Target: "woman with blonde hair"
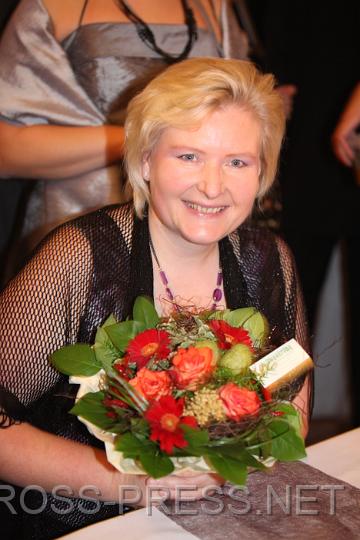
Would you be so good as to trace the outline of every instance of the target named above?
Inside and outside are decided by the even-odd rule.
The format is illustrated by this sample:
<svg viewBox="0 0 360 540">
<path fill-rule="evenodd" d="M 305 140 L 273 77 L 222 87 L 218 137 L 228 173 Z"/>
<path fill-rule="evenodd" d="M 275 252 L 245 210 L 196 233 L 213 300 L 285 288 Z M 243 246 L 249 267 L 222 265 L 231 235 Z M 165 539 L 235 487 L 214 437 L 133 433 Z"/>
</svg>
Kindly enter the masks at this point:
<svg viewBox="0 0 360 540">
<path fill-rule="evenodd" d="M 130 104 L 125 125 L 125 158 L 129 180 L 134 190 L 134 203 L 110 206 L 61 226 L 48 237 L 24 269 L 9 285 L 1 297 L 1 348 L 0 395 L 4 430 L 0 430 L 0 474 L 5 481 L 21 486 L 32 484 L 40 486 L 48 493 L 44 511 L 38 515 L 23 515 L 29 537 L 50 538 L 119 512 L 105 502 L 118 500 L 119 488 L 124 485 L 137 486 L 145 493 L 146 486 L 167 488 L 173 498 L 178 484 L 196 486 L 190 495 L 200 498 L 204 489 L 222 482 L 213 474 L 199 474 L 180 479 L 175 475 L 156 480 L 140 476 L 127 477 L 107 464 L 104 452 L 76 419 L 67 413 L 73 402 L 66 378 L 55 371 L 48 362 L 48 355 L 66 343 L 92 342 L 97 328 L 111 312 L 120 320 L 129 316 L 136 297 L 142 293 L 152 297 L 160 315 L 181 306 L 228 308 L 253 305 L 265 314 L 271 327 L 274 343 L 295 337 L 304 347 L 308 346 L 301 296 L 292 257 L 283 241 L 269 232 L 250 228 L 245 224 L 256 198 L 262 196 L 273 182 L 285 124 L 281 98 L 274 90 L 273 76 L 260 74 L 250 62 L 204 58 L 187 60 L 172 66 L 154 79 Z M 309 383 L 306 379 L 295 401 L 302 413 L 304 436 L 307 430 L 309 403 Z M 64 486 L 72 504 L 70 512 L 56 512 L 58 501 L 50 493 L 60 484 Z M 94 507 L 94 502 L 84 500 L 83 486 L 96 486 L 96 511 L 80 512 Z"/>
</svg>

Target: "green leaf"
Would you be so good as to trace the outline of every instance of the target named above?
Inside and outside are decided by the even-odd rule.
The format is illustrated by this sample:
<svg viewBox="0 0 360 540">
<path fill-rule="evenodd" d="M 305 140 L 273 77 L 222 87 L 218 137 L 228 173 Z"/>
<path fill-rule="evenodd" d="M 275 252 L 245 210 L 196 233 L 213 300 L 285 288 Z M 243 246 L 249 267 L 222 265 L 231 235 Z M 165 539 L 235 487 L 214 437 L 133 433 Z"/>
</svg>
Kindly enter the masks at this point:
<svg viewBox="0 0 360 540">
<path fill-rule="evenodd" d="M 245 485 L 247 477 L 247 467 L 237 460 L 230 457 L 223 457 L 219 455 L 206 456 L 208 462 L 210 463 L 214 470 L 218 472 L 221 477 L 237 485 Z"/>
<path fill-rule="evenodd" d="M 139 455 L 139 460 L 143 468 L 151 477 L 156 478 L 160 478 L 167 475 L 172 473 L 174 470 L 174 466 L 171 460 L 168 456 L 163 455 L 159 453 L 143 453 Z"/>
<path fill-rule="evenodd" d="M 158 478 L 171 473 L 174 469 L 173 463 L 169 457 L 162 454 L 155 443 L 144 438 L 140 438 L 128 432 L 118 437 L 115 442 L 115 449 L 122 452 L 125 458 L 130 458 L 139 460 L 145 471 L 154 478 Z"/>
<path fill-rule="evenodd" d="M 180 424 L 182 429 L 184 433 L 184 437 L 188 442 L 191 447 L 205 446 L 209 441 L 208 431 L 203 430 L 195 429 L 186 424 Z"/>
<path fill-rule="evenodd" d="M 273 439 L 271 443 L 271 455 L 275 458 L 281 461 L 292 461 L 301 459 L 306 456 L 304 441 L 302 437 L 298 435 L 294 429 L 285 421 L 281 420 L 274 420 L 268 424 L 268 429 Z"/>
<path fill-rule="evenodd" d="M 95 374 L 100 370 L 102 366 L 90 345 L 84 344 L 73 344 L 61 348 L 54 352 L 50 357 L 50 361 L 57 370 L 67 375 L 84 376 L 90 376 Z"/>
<path fill-rule="evenodd" d="M 138 322 L 142 323 L 146 329 L 154 328 L 159 321 L 159 317 L 156 311 L 153 303 L 151 299 L 145 296 L 140 296 L 136 298 L 133 309 L 133 318 Z"/>
<path fill-rule="evenodd" d="M 149 433 L 149 425 L 147 421 L 143 418 L 140 418 L 136 417 L 131 420 L 131 429 L 132 433 L 139 435 L 143 437 L 148 437 Z"/>
<path fill-rule="evenodd" d="M 128 417 L 123 417 L 119 416 L 114 423 L 114 427 L 111 427 L 111 432 L 115 434 L 123 434 L 129 431 L 130 427 L 130 422 Z"/>
<path fill-rule="evenodd" d="M 116 424 L 116 420 L 109 418 L 106 414 L 107 411 L 102 402 L 105 396 L 104 392 L 98 391 L 100 392 L 91 392 L 86 394 L 76 402 L 70 411 L 71 414 L 82 417 L 105 431 L 112 431 L 112 427 Z"/>
<path fill-rule="evenodd" d="M 288 402 L 279 402 L 281 403 L 277 403 L 275 408 L 271 410 L 276 410 L 284 412 L 285 415 L 293 416 L 294 417 L 298 417 L 298 412 L 294 405 Z"/>
<path fill-rule="evenodd" d="M 147 439 L 138 437 L 129 432 L 118 437 L 115 442 L 115 450 L 120 451 L 124 454 L 124 457 L 130 457 L 135 459 L 142 453 L 154 453 L 159 450 L 156 445 L 151 441 Z"/>
<path fill-rule="evenodd" d="M 251 467 L 263 470 L 267 468 L 260 462 L 249 452 L 245 449 L 240 447 L 237 445 L 224 445 L 217 449 L 217 453 L 224 457 L 226 460 L 228 456 L 240 462 L 248 467 Z"/>
<path fill-rule="evenodd" d="M 243 327 L 248 331 L 253 343 L 258 347 L 263 347 L 268 337 L 269 333 L 269 324 L 265 316 L 259 312 L 255 312 L 245 323 L 244 321 Z"/>
<path fill-rule="evenodd" d="M 264 459 L 266 459 L 271 456 L 272 456 L 272 448 L 271 441 L 264 440 L 261 444 L 261 446 L 257 449 L 251 451 L 254 453 L 256 453 Z"/>
<path fill-rule="evenodd" d="M 110 326 L 117 323 L 118 322 L 113 314 L 111 314 L 105 321 L 101 326 L 101 328 L 107 328 L 105 327 Z"/>
<path fill-rule="evenodd" d="M 136 321 L 124 321 L 126 322 L 117 323 L 106 327 L 105 330 L 109 337 L 111 341 L 120 351 L 124 352 L 130 340 L 134 338 L 137 334 L 145 330 L 145 326 L 143 323 Z"/>
<path fill-rule="evenodd" d="M 218 310 L 210 314 L 208 318 L 210 319 L 208 320 L 227 320 L 227 316 L 232 312 L 228 309 L 224 309 L 226 310 Z"/>
<path fill-rule="evenodd" d="M 175 457 L 202 457 L 204 454 L 208 453 L 207 447 L 193 446 L 189 445 L 183 448 L 178 448 L 174 447 L 172 456 Z"/>
<path fill-rule="evenodd" d="M 229 312 L 225 314 L 224 319 L 226 322 L 232 326 L 237 327 L 243 326 L 246 321 L 258 311 L 252 307 L 247 307 L 245 308 L 240 308 Z"/>
<path fill-rule="evenodd" d="M 258 347 L 262 347 L 267 339 L 269 332 L 269 324 L 265 316 L 254 308 L 252 306 L 247 308 L 240 308 L 232 311 L 226 315 L 225 320 L 231 325 L 237 327 L 242 327 L 248 331 L 253 343 Z"/>
<path fill-rule="evenodd" d="M 103 366 L 104 370 L 108 372 L 111 368 L 115 360 L 119 359 L 120 353 L 114 346 L 107 333 L 103 327 L 99 327 L 97 331 L 93 348 L 97 359 L 101 364 Z"/>
<path fill-rule="evenodd" d="M 288 422 L 293 428 L 300 437 L 301 431 L 301 426 L 299 413 L 293 405 L 289 403 L 282 402 L 278 404 L 270 410 L 275 411 L 281 411 L 285 415 L 281 416 L 281 420 Z"/>
</svg>

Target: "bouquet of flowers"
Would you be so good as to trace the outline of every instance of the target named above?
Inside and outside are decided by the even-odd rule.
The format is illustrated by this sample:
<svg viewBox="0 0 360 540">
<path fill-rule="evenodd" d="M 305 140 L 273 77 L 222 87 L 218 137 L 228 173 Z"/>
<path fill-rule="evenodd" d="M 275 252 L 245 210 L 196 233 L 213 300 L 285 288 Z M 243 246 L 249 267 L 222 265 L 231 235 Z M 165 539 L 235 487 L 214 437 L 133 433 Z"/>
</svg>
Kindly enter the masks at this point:
<svg viewBox="0 0 360 540">
<path fill-rule="evenodd" d="M 265 316 L 253 308 L 229 309 L 198 312 L 181 311 L 163 319 L 159 317 L 151 300 L 145 297 L 138 297 L 134 304 L 133 319 L 118 323 L 112 315 L 98 328 L 94 345 L 76 344 L 64 347 L 52 354 L 51 361 L 58 370 L 70 376 L 70 382 L 80 384 L 76 403 L 70 412 L 78 416 L 95 436 L 104 441 L 108 459 L 116 468 L 126 473 L 147 474 L 157 479 L 176 470 L 213 471 L 237 485 L 245 484 L 248 469 L 263 469 L 275 460 L 290 461 L 302 458 L 305 454 L 298 413 L 290 400 L 296 389 L 293 384 L 288 384 L 277 390 L 265 381 L 274 370 L 269 335 L 269 326 Z M 311 366 L 305 362 L 302 373 Z"/>
</svg>

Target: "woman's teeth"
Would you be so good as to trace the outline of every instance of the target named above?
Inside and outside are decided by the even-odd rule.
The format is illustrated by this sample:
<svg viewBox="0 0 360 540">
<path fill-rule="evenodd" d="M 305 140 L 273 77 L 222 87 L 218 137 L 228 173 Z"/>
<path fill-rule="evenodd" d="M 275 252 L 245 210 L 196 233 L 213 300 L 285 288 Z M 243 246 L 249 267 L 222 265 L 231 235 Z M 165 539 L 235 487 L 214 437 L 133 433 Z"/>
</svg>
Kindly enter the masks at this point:
<svg viewBox="0 0 360 540">
<path fill-rule="evenodd" d="M 195 210 L 200 213 L 207 214 L 213 214 L 218 213 L 224 210 L 225 208 L 224 206 L 214 207 L 205 207 L 194 203 L 186 202 L 186 205 L 190 208 Z"/>
</svg>

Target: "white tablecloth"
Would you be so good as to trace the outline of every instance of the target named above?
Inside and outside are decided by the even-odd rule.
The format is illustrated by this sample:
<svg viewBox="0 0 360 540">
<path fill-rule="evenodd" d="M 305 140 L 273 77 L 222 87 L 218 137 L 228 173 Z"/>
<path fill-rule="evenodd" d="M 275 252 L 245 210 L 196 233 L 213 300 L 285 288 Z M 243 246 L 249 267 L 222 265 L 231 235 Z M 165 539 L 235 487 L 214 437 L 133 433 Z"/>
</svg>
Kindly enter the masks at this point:
<svg viewBox="0 0 360 540">
<path fill-rule="evenodd" d="M 307 457 L 304 462 L 336 478 L 344 481 L 360 489 L 360 427 L 328 439 L 307 448 Z"/>
<path fill-rule="evenodd" d="M 198 540 L 198 538 L 185 530 L 152 506 L 151 515 L 148 515 L 146 508 L 134 511 L 127 514 L 103 521 L 94 525 L 89 526 L 62 537 L 61 540 Z"/>
</svg>

